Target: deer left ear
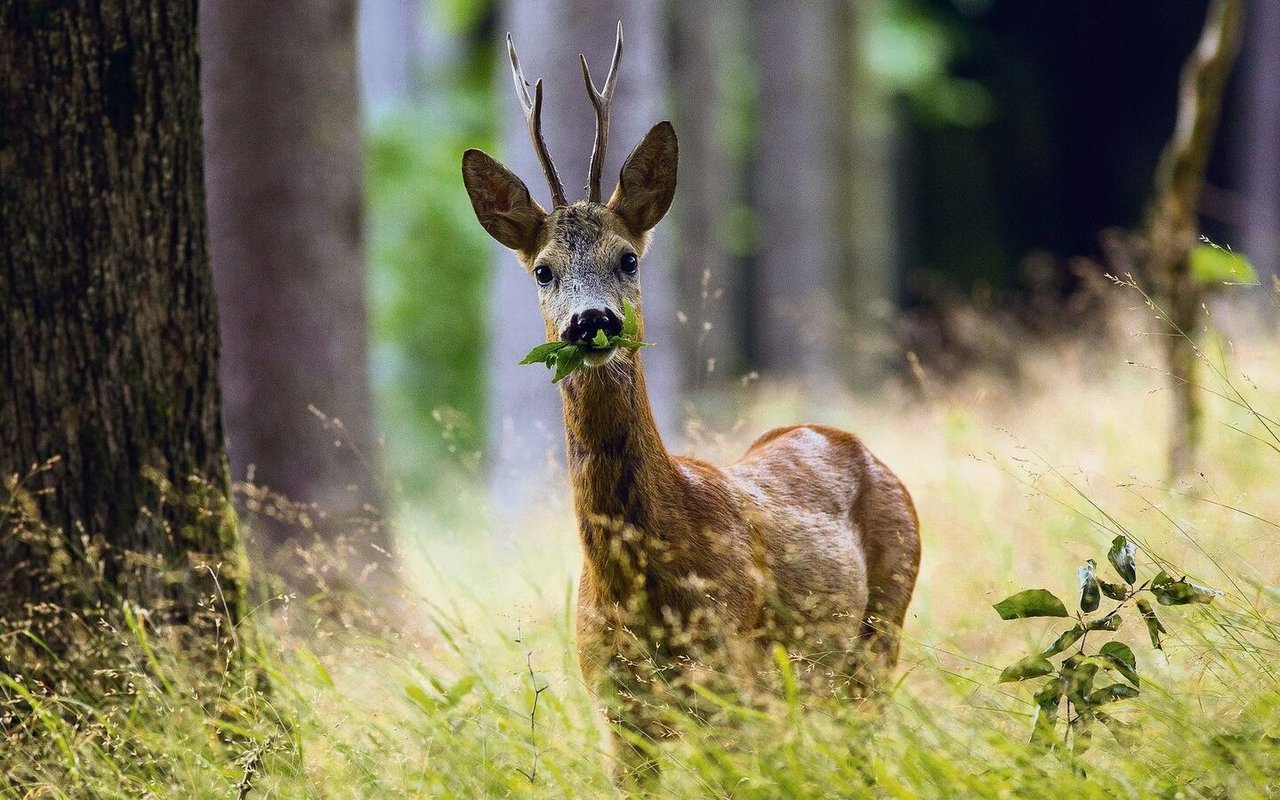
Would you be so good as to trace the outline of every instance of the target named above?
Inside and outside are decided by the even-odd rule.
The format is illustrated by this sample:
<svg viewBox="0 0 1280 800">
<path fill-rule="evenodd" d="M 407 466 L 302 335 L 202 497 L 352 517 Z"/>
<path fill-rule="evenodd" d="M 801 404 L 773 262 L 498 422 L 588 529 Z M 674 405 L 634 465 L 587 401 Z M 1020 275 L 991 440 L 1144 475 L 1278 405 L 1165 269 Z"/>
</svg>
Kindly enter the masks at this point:
<svg viewBox="0 0 1280 800">
<path fill-rule="evenodd" d="M 533 252 L 538 234 L 547 217 L 546 213 L 537 202 L 532 199 L 526 185 L 508 169 L 482 151 L 469 148 L 464 154 L 462 164 L 463 179 L 475 213 L 482 226 L 497 241 L 512 250 L 524 253 Z"/>
<path fill-rule="evenodd" d="M 677 138 L 672 124 L 667 120 L 653 127 L 631 153 L 623 164 L 618 185 L 607 205 L 620 215 L 632 233 L 638 236 L 654 228 L 667 212 L 673 200 L 676 186 L 678 155 Z"/>
</svg>

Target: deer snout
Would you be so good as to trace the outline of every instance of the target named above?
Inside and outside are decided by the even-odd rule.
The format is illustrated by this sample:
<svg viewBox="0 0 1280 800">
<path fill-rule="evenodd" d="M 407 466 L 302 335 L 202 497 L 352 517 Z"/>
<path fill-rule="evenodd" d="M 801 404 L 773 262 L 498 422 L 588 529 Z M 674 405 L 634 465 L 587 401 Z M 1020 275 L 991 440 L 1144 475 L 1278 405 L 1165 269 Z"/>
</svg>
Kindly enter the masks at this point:
<svg viewBox="0 0 1280 800">
<path fill-rule="evenodd" d="M 605 335 L 611 337 L 620 334 L 622 330 L 622 321 L 616 313 L 610 309 L 590 309 L 573 314 L 569 326 L 561 333 L 561 340 L 577 344 L 589 343 L 599 331 L 603 331 Z"/>
</svg>

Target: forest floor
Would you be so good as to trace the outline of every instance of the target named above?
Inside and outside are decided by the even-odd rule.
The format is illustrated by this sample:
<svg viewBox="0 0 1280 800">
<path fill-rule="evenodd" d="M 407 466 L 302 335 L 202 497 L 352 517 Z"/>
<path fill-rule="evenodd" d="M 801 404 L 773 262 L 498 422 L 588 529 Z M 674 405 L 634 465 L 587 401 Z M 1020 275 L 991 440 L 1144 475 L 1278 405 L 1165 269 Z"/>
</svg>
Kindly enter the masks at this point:
<svg viewBox="0 0 1280 800">
<path fill-rule="evenodd" d="M 843 397 L 806 409 L 801 390 L 780 386 L 759 387 L 731 436 L 694 435 L 696 455 L 723 463 L 733 459 L 759 430 L 813 415 L 856 431 L 905 481 L 919 506 L 925 554 L 890 700 L 871 714 L 786 695 L 764 710 L 723 703 L 730 724 L 718 730 L 692 728 L 660 745 L 661 797 L 1140 797 L 1235 798 L 1280 796 L 1280 373 L 1280 351 L 1271 332 L 1211 336 L 1201 369 L 1208 402 L 1201 473 L 1170 486 L 1164 481 L 1168 394 L 1154 334 L 1101 342 L 1084 335 L 1026 355 L 1019 385 L 981 374 L 943 387 L 921 368 L 915 386 L 872 398 Z M 409 510 L 403 521 L 403 548 L 424 616 L 422 637 L 280 633 L 257 658 L 273 689 L 232 691 L 218 704 L 195 702 L 183 688 L 191 670 L 173 658 L 143 658 L 118 666 L 133 688 L 122 712 L 77 709 L 72 696 L 36 699 L 46 735 L 0 752 L 0 793 L 14 797 L 121 798 L 610 797 L 609 746 L 602 714 L 581 680 L 573 644 L 574 585 L 580 556 L 564 502 L 550 502 L 543 513 L 496 543 L 487 530 L 443 533 Z M 1106 557 L 1118 534 L 1136 543 L 1138 583 L 1165 571 L 1224 592 L 1209 604 L 1155 606 L 1167 631 L 1157 651 L 1140 616 L 1130 603 L 1119 631 L 1090 634 L 1091 653 L 1105 636 L 1128 644 L 1136 658 L 1141 694 L 1109 704 L 1091 728 L 1079 722 L 1065 745 L 1060 722 L 1053 747 L 1028 745 L 1041 680 L 998 683 L 1003 668 L 1048 646 L 1073 620 L 1001 620 L 991 605 L 1025 588 L 1047 588 L 1076 610 L 1079 565 L 1095 558 L 1100 579 L 1118 581 Z M 1157 322 L 1135 311 L 1116 324 L 1137 334 L 1158 329 Z"/>
</svg>

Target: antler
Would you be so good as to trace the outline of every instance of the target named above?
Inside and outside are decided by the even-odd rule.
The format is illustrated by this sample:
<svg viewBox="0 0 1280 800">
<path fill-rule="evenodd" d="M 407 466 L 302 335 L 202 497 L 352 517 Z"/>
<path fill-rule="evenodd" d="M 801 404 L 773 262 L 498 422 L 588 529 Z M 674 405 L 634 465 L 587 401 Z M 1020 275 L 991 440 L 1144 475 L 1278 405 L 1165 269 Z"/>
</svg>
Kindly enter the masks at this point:
<svg viewBox="0 0 1280 800">
<path fill-rule="evenodd" d="M 596 112 L 596 133 L 589 173 L 588 200 L 594 202 L 601 202 L 601 174 L 608 135 L 610 109 L 617 77 L 617 71 L 623 48 L 623 36 L 621 20 L 617 26 L 616 43 L 611 65 L 602 90 L 598 92 L 591 77 L 587 61 L 584 55 L 580 54 L 583 75 L 588 94 Z"/>
<path fill-rule="evenodd" d="M 542 82 L 540 78 L 534 85 L 534 95 L 531 101 L 528 90 L 529 82 L 524 78 L 510 33 L 507 33 L 507 42 L 513 77 L 519 98 L 525 114 L 534 148 L 541 164 L 550 188 L 553 208 L 567 205 L 563 186 L 547 148 L 542 132 L 541 122 L 542 100 Z"/>
</svg>

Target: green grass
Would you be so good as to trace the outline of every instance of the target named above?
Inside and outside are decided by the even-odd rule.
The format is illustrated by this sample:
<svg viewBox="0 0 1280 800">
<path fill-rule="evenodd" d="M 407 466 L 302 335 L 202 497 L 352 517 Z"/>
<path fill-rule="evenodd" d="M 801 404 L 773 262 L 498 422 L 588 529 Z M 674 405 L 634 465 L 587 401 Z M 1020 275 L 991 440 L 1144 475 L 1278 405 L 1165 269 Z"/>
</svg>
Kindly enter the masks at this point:
<svg viewBox="0 0 1280 800">
<path fill-rule="evenodd" d="M 873 400 L 846 397 L 807 411 L 797 387 L 758 386 L 735 434 L 701 441 L 699 455 L 727 461 L 765 426 L 812 416 L 856 430 L 904 479 L 921 509 L 925 554 L 895 691 L 873 714 L 784 695 L 762 709 L 727 704 L 725 724 L 688 730 L 661 745 L 662 797 L 1250 798 L 1280 796 L 1280 555 L 1279 427 L 1280 358 L 1268 334 L 1208 343 L 1205 385 L 1213 392 L 1202 477 L 1168 489 L 1162 482 L 1166 414 L 1162 375 L 1129 361 L 1156 363 L 1155 341 L 1144 338 L 1101 346 L 1084 339 L 1050 353 L 1028 353 L 1029 383 L 1015 388 L 984 377 L 946 388 L 932 384 L 925 364 L 922 393 L 889 390 Z M 270 679 L 269 694 L 229 680 L 220 694 L 208 695 L 207 677 L 158 641 L 143 647 L 136 630 L 118 631 L 114 673 L 100 677 L 117 695 L 87 706 L 69 689 L 34 690 L 18 676 L 1 676 L 0 797 L 26 798 L 608 797 L 612 795 L 603 717 L 580 679 L 573 644 L 573 584 L 579 556 L 567 509 L 552 503 L 526 526 L 518 541 L 494 542 L 483 528 L 445 536 L 410 510 L 401 525 L 421 616 L 414 635 L 373 635 L 305 621 L 305 601 L 273 602 L 263 618 L 277 634 L 247 664 Z M 1161 654 L 1133 620 L 1115 635 L 1132 646 L 1143 674 L 1142 696 L 1113 705 L 1115 715 L 1139 727 L 1130 748 L 1098 730 L 1091 750 L 1075 761 L 1029 747 L 1031 687 L 995 682 L 1002 668 L 1053 638 L 1050 621 L 1001 622 L 991 604 L 1025 587 L 1046 587 L 1065 599 L 1075 597 L 1075 569 L 1086 557 L 1100 558 L 1121 531 L 1139 542 L 1138 571 L 1153 575 L 1158 561 L 1226 593 L 1211 605 L 1160 609 L 1170 632 Z M 1136 316 L 1123 323 L 1131 331 L 1149 324 Z"/>
</svg>

